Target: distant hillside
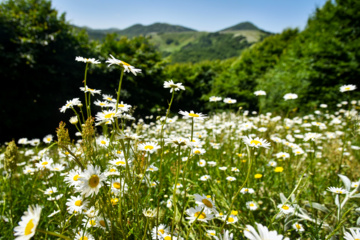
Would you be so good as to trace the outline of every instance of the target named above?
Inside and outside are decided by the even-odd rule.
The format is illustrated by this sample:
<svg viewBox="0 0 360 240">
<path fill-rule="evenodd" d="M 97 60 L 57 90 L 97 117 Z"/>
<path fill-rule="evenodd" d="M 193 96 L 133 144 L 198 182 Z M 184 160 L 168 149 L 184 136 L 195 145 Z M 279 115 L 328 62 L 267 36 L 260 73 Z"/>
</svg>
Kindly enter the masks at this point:
<svg viewBox="0 0 360 240">
<path fill-rule="evenodd" d="M 180 32 L 196 32 L 196 30 L 177 25 L 173 25 L 164 23 L 156 23 L 146 26 L 139 24 L 134 25 L 119 32 L 121 35 L 125 35 L 129 37 L 131 37 L 141 35 L 147 35 L 151 33 Z"/>
<path fill-rule="evenodd" d="M 263 31 L 260 29 L 252 23 L 250 22 L 243 22 L 241 23 L 240 23 L 236 25 L 229 27 L 219 31 L 219 32 L 228 31 L 246 30 L 254 30 Z"/>
<path fill-rule="evenodd" d="M 164 57 L 170 56 L 173 62 L 195 62 L 203 60 L 225 59 L 238 56 L 242 50 L 248 47 L 252 44 L 261 40 L 265 37 L 271 34 L 260 29 L 250 22 L 244 22 L 214 33 L 204 32 L 199 32 L 193 29 L 177 25 L 173 25 L 164 23 L 156 23 L 146 26 L 137 24 L 122 30 L 114 28 L 104 29 L 76 28 L 85 29 L 88 33 L 90 38 L 96 40 L 102 40 L 109 33 L 115 33 L 121 36 L 132 37 L 141 35 L 149 37 L 151 42 L 162 52 Z"/>
</svg>

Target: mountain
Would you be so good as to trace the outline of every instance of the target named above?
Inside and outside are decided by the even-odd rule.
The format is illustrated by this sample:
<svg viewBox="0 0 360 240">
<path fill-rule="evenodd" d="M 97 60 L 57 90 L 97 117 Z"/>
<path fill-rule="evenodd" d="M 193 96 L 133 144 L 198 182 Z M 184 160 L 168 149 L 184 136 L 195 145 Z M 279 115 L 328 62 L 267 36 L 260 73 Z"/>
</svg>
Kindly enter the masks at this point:
<svg viewBox="0 0 360 240">
<path fill-rule="evenodd" d="M 271 33 L 262 30 L 250 22 L 243 22 L 216 32 L 200 32 L 193 29 L 177 25 L 173 25 L 164 23 L 156 23 L 149 25 L 136 24 L 127 28 L 122 30 L 114 28 L 106 29 L 93 29 L 85 27 L 75 27 L 78 29 L 84 29 L 88 32 L 90 39 L 101 40 L 105 38 L 106 34 L 115 33 L 120 36 L 132 37 L 141 35 L 149 37 L 150 41 L 162 52 L 164 57 L 170 56 L 173 62 L 195 62 L 205 60 L 224 59 L 234 57 L 239 55 L 243 49 L 247 48 L 256 42 L 260 41 Z"/>
<path fill-rule="evenodd" d="M 147 35 L 151 33 L 155 33 L 174 32 L 196 32 L 196 30 L 181 26 L 177 25 L 173 25 L 164 23 L 156 23 L 146 26 L 140 24 L 136 24 L 123 30 L 119 31 L 120 34 L 123 35 L 130 37 L 141 35 Z"/>
<path fill-rule="evenodd" d="M 229 31 L 246 30 L 254 30 L 263 31 L 257 27 L 257 26 L 250 22 L 242 22 L 240 23 L 235 25 L 224 29 L 219 31 L 220 32 Z"/>
</svg>

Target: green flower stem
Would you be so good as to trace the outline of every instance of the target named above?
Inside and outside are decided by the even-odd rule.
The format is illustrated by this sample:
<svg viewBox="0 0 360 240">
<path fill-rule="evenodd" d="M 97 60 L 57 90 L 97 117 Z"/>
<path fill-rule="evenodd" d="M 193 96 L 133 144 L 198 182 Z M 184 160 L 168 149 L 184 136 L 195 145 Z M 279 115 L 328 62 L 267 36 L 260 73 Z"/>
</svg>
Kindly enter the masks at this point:
<svg viewBox="0 0 360 240">
<path fill-rule="evenodd" d="M 162 124 L 160 134 L 161 152 L 160 164 L 159 169 L 159 184 L 160 182 L 158 195 L 157 202 L 157 211 L 156 220 L 156 224 L 158 227 L 159 220 L 159 216 L 160 200 L 160 196 L 162 192 L 162 187 L 163 183 L 162 178 L 162 165 L 164 153 L 164 147 L 163 136 L 164 126 L 168 117 L 174 97 L 175 93 L 173 90 L 171 100 L 168 107 L 165 118 L 164 122 Z M 158 239 L 158 237 L 155 238 Z"/>
<path fill-rule="evenodd" d="M 36 229 L 37 232 L 39 232 L 50 235 L 54 236 L 67 240 L 71 240 L 70 238 L 58 233 L 53 232 L 49 231 L 42 230 L 40 229 Z"/>
<path fill-rule="evenodd" d="M 89 117 L 89 108 L 87 100 L 86 88 L 87 76 L 88 67 L 89 63 L 86 63 L 85 71 L 84 76 L 84 88 L 85 100 L 85 104 L 87 113 L 87 117 Z"/>
<path fill-rule="evenodd" d="M 181 146 L 179 144 L 178 149 L 178 155 L 177 168 L 176 172 L 175 183 L 173 191 L 173 202 L 174 210 L 172 222 L 171 233 L 171 237 L 172 239 L 174 227 L 176 223 L 175 221 L 177 205 L 176 204 L 176 199 L 177 201 L 176 195 L 176 191 L 178 179 L 179 174 L 181 157 L 180 154 L 180 150 Z"/>
<path fill-rule="evenodd" d="M 141 239 L 144 240 L 145 239 L 147 234 L 146 233 L 148 226 L 149 218 L 147 218 L 145 229 L 143 238 Z"/>
<path fill-rule="evenodd" d="M 242 185 L 232 199 L 232 201 L 229 208 L 229 211 L 220 230 L 220 232 L 222 232 L 227 220 L 231 213 L 231 211 L 237 196 L 238 196 L 241 190 L 245 185 L 247 182 L 249 178 L 250 173 L 252 165 L 252 159 L 250 150 L 248 145 L 246 145 L 248 154 L 248 160 L 249 164 L 246 178 Z"/>
<path fill-rule="evenodd" d="M 198 218 L 200 217 L 203 212 L 205 208 L 206 207 L 202 208 L 202 209 L 196 218 L 193 222 L 188 230 L 186 238 L 186 240 L 188 240 L 190 232 Z M 222 228 L 221 231 L 219 232 L 222 232 Z"/>
<path fill-rule="evenodd" d="M 194 118 L 192 118 L 191 132 L 191 143 L 193 140 L 193 136 L 194 122 Z"/>
</svg>

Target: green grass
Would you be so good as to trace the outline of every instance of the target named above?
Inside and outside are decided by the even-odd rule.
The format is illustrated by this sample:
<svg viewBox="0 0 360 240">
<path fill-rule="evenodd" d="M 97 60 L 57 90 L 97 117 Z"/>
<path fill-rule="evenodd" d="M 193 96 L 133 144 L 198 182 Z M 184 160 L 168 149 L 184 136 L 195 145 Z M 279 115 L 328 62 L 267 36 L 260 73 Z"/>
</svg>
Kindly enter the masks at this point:
<svg viewBox="0 0 360 240">
<path fill-rule="evenodd" d="M 34 141 L 13 142 L 1 149 L 1 169 L 3 173 L 0 183 L 1 198 L 0 239 L 13 239 L 14 229 L 17 225 L 30 223 L 30 218 L 20 220 L 29 206 L 37 204 L 43 207 L 38 226 L 28 224 L 30 232 L 36 230 L 35 239 L 57 239 L 53 235 L 63 239 L 81 239 L 78 233 L 85 232 L 97 239 L 152 239 L 150 231 L 161 225 L 164 234 L 158 238 L 170 239 L 171 235 L 186 239 L 210 239 L 210 229 L 218 237 L 231 233 L 234 239 L 246 239 L 244 233 L 248 234 L 251 225 L 256 228 L 256 222 L 291 239 L 330 239 L 331 235 L 343 239 L 348 228 L 356 227 L 359 211 L 358 190 L 351 184 L 360 185 L 358 168 L 360 153 L 359 123 L 357 117 L 358 102 L 340 104 L 339 110 L 335 113 L 328 112 L 325 107 L 308 116 L 297 116 L 295 112 L 289 111 L 286 117 L 267 114 L 250 114 L 246 111 L 234 109 L 224 102 L 214 103 L 214 111 L 207 116 L 196 112 L 179 112 L 171 107 L 176 91 L 169 96 L 168 111 L 155 116 L 147 116 L 143 119 L 127 120 L 110 107 L 91 113 L 85 109 L 95 99 L 103 99 L 99 95 L 91 97 L 86 93 L 87 103 L 82 106 L 67 104 L 64 108 L 79 116 L 79 121 L 68 128 L 77 128 L 83 135 L 70 140 L 64 123 L 59 125 L 56 138 L 45 144 L 38 140 Z M 340 187 L 341 194 L 332 193 L 330 187 Z M 95 209 L 96 217 L 89 217 L 90 206 Z M 298 233 L 295 223 L 301 224 L 304 231 Z M 57 187 L 57 192 L 46 194 L 50 187 Z M 79 209 L 75 213 L 70 209 L 83 206 L 87 212 Z M 101 124 L 101 119 L 110 120 L 110 125 Z M 81 187 L 70 186 L 66 179 Z M 249 210 L 250 203 L 257 209 Z M 95 126 L 91 116 L 96 116 Z M 53 216 L 48 216 L 55 211 L 60 211 Z M 32 216 L 34 223 L 39 216 Z M 70 200 L 77 197 L 81 202 Z M 296 99 L 292 101 L 291 105 L 296 105 Z M 310 133 L 314 137 L 307 139 Z"/>
</svg>

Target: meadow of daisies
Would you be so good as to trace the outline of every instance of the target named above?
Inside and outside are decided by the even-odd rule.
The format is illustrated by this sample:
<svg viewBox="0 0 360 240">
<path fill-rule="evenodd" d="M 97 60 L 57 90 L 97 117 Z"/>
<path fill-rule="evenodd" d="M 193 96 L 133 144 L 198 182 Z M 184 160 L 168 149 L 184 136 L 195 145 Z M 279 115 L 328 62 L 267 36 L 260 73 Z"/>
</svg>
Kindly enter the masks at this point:
<svg viewBox="0 0 360 240">
<path fill-rule="evenodd" d="M 354 85 L 344 85 L 338 90 L 347 95 L 348 101 L 338 103 L 336 112 L 330 112 L 326 103 L 321 104 L 312 114 L 300 116 L 295 114 L 290 107 L 286 116 L 279 116 L 272 113 L 252 112 L 231 107 L 237 100 L 218 96 L 209 99 L 218 109 L 206 115 L 189 109 L 171 109 L 174 97 L 180 91 L 186 91 L 186 86 L 169 80 L 164 81 L 164 88 L 169 89 L 167 112 L 159 116 L 147 116 L 142 119 L 136 119 L 131 115 L 132 109 L 131 103 L 123 103 L 121 96 L 121 87 L 126 85 L 126 74 L 141 74 L 141 70 L 111 56 L 106 62 L 110 67 L 119 69 L 119 81 L 117 95 L 112 96 L 99 90 L 90 88 L 92 79 L 88 79 L 87 71 L 90 64 L 101 64 L 97 59 L 78 57 L 74 60 L 84 63 L 84 81 L 79 80 L 79 97 L 68 101 L 60 108 L 61 112 L 73 112 L 74 116 L 61 122 L 56 130 L 56 136 L 49 135 L 40 140 L 23 138 L 8 142 L 1 150 L 0 239 L 71 239 L 82 240 L 105 239 L 233 239 L 268 240 L 297 239 L 337 239 L 360 240 L 360 201 L 359 184 L 360 134 L 359 113 L 360 101 L 351 98 L 351 91 L 356 90 Z M 289 102 L 289 106 L 296 105 L 297 93 L 287 93 L 281 101 Z M 70 138 L 68 128 L 77 129 L 76 137 Z M 266 92 L 257 90 L 254 94 L 261 98 L 266 97 Z M 81 93 L 85 101 L 80 101 Z"/>
</svg>

